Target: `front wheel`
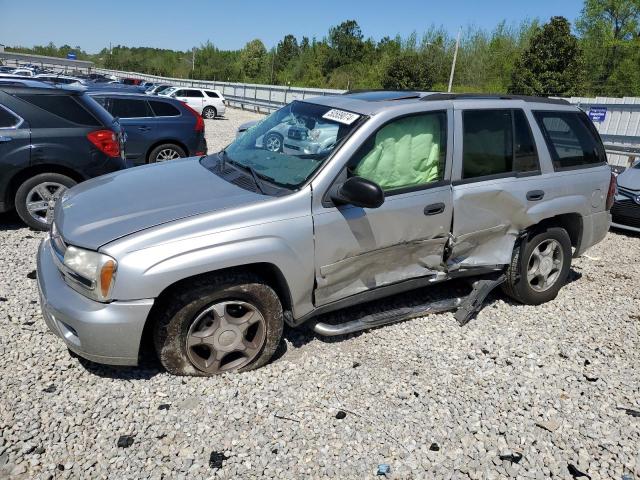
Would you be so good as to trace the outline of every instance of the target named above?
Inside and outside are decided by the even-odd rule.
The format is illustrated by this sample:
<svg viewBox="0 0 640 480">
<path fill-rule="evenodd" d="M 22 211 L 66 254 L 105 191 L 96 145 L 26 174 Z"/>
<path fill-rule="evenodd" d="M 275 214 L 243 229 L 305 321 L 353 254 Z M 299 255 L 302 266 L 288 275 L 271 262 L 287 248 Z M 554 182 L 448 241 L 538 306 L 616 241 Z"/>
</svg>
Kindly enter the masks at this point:
<svg viewBox="0 0 640 480">
<path fill-rule="evenodd" d="M 15 200 L 15 204 L 16 210 L 21 219 L 30 227 L 36 230 L 48 230 L 53 219 L 54 208 L 58 200 L 64 193 L 69 188 L 76 185 L 76 181 L 69 177 L 58 173 L 42 173 L 35 176 L 24 181 L 16 191 Z"/>
<path fill-rule="evenodd" d="M 505 293 L 514 299 L 524 304 L 537 305 L 553 300 L 566 281 L 571 265 L 572 253 L 570 237 L 565 229 L 554 227 L 538 233 L 515 248 L 510 266 L 507 271 L 507 279 L 503 286 Z"/>
<path fill-rule="evenodd" d="M 209 376 L 232 371 L 245 371 L 259 368 L 268 362 L 278 347 L 282 335 L 283 325 L 282 305 L 275 291 L 255 276 L 247 274 L 236 274 L 202 279 L 194 281 L 172 295 L 162 308 L 154 330 L 154 342 L 159 359 L 167 371 L 176 375 Z"/>
</svg>

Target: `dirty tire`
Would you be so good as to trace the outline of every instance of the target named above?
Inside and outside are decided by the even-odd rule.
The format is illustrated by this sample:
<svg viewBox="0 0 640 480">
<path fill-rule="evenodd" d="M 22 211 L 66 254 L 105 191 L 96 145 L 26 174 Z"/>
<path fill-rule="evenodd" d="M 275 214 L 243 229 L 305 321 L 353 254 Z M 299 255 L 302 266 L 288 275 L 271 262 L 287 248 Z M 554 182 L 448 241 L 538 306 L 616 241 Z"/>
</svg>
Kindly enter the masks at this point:
<svg viewBox="0 0 640 480">
<path fill-rule="evenodd" d="M 247 371 L 262 367 L 271 359 L 280 342 L 283 329 L 283 312 L 281 302 L 274 290 L 266 284 L 256 275 L 240 273 L 216 276 L 206 276 L 190 282 L 173 292 L 161 302 L 157 311 L 153 335 L 155 349 L 161 363 L 168 372 L 175 375 L 202 376 L 211 376 L 193 365 L 187 353 L 186 340 L 190 327 L 199 314 L 213 304 L 230 300 L 236 300 L 250 303 L 258 309 L 265 321 L 266 332 L 263 346 L 257 355 L 250 363 L 235 371 Z"/>
<path fill-rule="evenodd" d="M 16 211 L 21 219 L 25 223 L 31 228 L 36 230 L 45 231 L 49 229 L 49 225 L 39 221 L 32 217 L 27 207 L 28 197 L 30 191 L 40 185 L 50 183 L 62 185 L 66 188 L 70 188 L 78 183 L 68 176 L 56 173 L 41 173 L 25 180 L 17 189 L 14 202 Z"/>
<path fill-rule="evenodd" d="M 571 265 L 572 251 L 570 237 L 565 229 L 557 227 L 552 227 L 541 231 L 534 232 L 517 246 L 514 249 L 511 263 L 507 270 L 507 279 L 502 286 L 504 293 L 518 302 L 529 305 L 539 305 L 555 299 L 559 291 L 564 285 L 568 276 Z M 533 289 L 526 278 L 527 263 L 532 253 L 539 245 L 548 240 L 556 240 L 560 245 L 563 255 L 563 262 L 557 280 L 548 290 L 540 292 Z"/>
<path fill-rule="evenodd" d="M 172 159 L 183 158 L 187 156 L 183 148 L 175 144 L 168 143 L 166 144 L 162 144 L 153 149 L 149 154 L 148 159 L 148 163 L 158 163 L 164 161 L 171 160 L 169 159 L 159 158 L 170 153 L 174 151 L 175 155 Z"/>
</svg>

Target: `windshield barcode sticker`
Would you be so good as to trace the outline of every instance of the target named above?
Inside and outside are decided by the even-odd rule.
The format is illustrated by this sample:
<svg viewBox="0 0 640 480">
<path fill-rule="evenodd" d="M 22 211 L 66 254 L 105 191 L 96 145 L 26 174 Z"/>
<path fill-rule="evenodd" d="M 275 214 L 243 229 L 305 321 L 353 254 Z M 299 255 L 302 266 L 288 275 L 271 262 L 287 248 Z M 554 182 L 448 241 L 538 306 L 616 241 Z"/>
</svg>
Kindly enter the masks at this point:
<svg viewBox="0 0 640 480">
<path fill-rule="evenodd" d="M 360 116 L 360 115 L 336 109 L 333 109 L 324 114 L 322 118 L 329 120 L 335 121 L 343 124 L 350 125 L 356 121 Z"/>
</svg>

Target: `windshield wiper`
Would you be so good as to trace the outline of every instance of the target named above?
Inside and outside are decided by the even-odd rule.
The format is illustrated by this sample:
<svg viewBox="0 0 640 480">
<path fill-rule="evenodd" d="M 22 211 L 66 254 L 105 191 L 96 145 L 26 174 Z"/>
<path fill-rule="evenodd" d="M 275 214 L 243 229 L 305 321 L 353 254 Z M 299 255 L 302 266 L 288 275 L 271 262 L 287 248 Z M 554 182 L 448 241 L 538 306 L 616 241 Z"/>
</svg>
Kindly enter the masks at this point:
<svg viewBox="0 0 640 480">
<path fill-rule="evenodd" d="M 255 183 L 261 194 L 266 195 L 262 185 L 262 180 L 261 180 L 253 167 L 247 165 L 247 166 L 243 167 L 246 168 L 251 174 Z"/>
<path fill-rule="evenodd" d="M 263 181 L 262 180 L 253 167 L 239 163 L 228 158 L 226 150 L 221 151 L 222 158 L 222 162 L 221 166 L 223 171 L 227 162 L 239 169 L 250 174 L 257 188 L 261 194 L 266 195 L 263 185 Z"/>
</svg>

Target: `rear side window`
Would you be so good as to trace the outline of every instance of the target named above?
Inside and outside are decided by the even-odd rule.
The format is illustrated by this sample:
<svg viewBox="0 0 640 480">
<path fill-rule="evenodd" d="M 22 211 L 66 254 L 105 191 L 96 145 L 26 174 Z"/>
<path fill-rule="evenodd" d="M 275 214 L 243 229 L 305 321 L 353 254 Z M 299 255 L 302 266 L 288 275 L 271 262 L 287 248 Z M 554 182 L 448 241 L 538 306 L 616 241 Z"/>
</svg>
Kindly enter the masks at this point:
<svg viewBox="0 0 640 480">
<path fill-rule="evenodd" d="M 196 98 L 199 97 L 203 97 L 203 95 L 201 91 L 197 90 L 185 90 L 183 96 Z"/>
<path fill-rule="evenodd" d="M 4 108 L 0 104 L 0 128 L 10 128 L 15 127 L 19 123 L 20 119 Z"/>
<path fill-rule="evenodd" d="M 462 179 L 470 179 L 501 175 L 506 175 L 539 171 L 539 160 L 527 119 L 522 110 L 468 110 L 463 112 L 463 166 Z"/>
<path fill-rule="evenodd" d="M 174 116 L 180 116 L 180 111 L 174 106 L 167 102 L 157 101 L 148 101 L 154 114 L 159 117 Z"/>
<path fill-rule="evenodd" d="M 112 98 L 110 112 L 114 117 L 125 118 L 134 118 L 151 117 L 152 114 L 146 101 L 140 100 L 117 98 Z"/>
<path fill-rule="evenodd" d="M 590 120 L 583 114 L 576 112 L 555 112 L 540 111 L 533 113 L 542 131 L 549 148 L 555 170 L 573 169 L 591 165 L 597 165 L 606 162 L 606 156 L 592 126 L 588 124 Z"/>
<path fill-rule="evenodd" d="M 93 115 L 86 110 L 72 95 L 42 94 L 26 94 L 18 96 L 19 98 L 68 121 L 76 124 L 88 126 L 100 126 L 100 124 Z"/>
<path fill-rule="evenodd" d="M 207 90 L 206 92 L 205 90 L 206 95 L 211 98 L 219 98 L 219 96 L 216 92 Z"/>
</svg>

